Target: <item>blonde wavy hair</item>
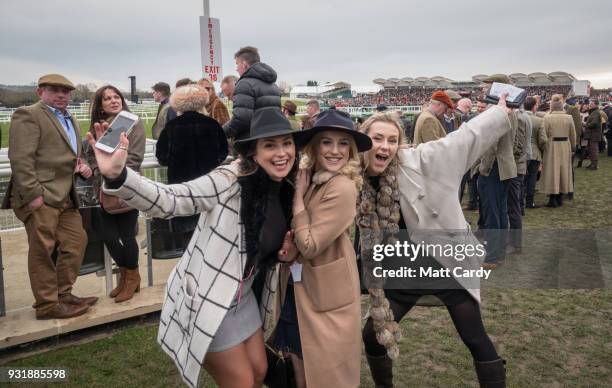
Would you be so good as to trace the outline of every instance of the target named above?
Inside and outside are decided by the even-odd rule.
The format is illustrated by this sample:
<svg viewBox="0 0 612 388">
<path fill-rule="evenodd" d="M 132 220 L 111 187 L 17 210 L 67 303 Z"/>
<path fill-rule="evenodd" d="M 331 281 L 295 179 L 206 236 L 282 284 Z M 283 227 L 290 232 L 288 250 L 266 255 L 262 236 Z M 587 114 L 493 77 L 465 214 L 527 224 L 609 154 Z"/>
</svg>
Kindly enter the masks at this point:
<svg viewBox="0 0 612 388">
<path fill-rule="evenodd" d="M 182 113 L 189 111 L 193 111 L 208 115 L 205 107 L 209 100 L 209 95 L 207 90 L 203 87 L 196 84 L 190 84 L 177 88 L 170 97 L 170 106 L 176 111 Z"/>
<path fill-rule="evenodd" d="M 550 110 L 553 111 L 563 111 L 564 103 L 563 95 L 559 94 L 555 94 L 551 97 L 550 106 Z"/>
<path fill-rule="evenodd" d="M 401 149 L 405 149 L 409 147 L 404 130 L 402 128 L 400 121 L 395 112 L 381 112 L 370 117 L 360 126 L 359 131 L 369 136 L 369 131 L 374 124 L 379 122 L 391 124 L 397 128 L 398 132 L 398 151 Z M 368 160 L 364 155 L 371 151 L 369 150 L 362 155 L 362 165 L 364 170 L 367 170 L 368 164 Z M 393 159 L 401 162 L 401 158 L 398 152 L 396 153 Z"/>
<path fill-rule="evenodd" d="M 349 158 L 345 166 L 339 170 L 339 174 L 346 176 L 354 182 L 357 190 L 360 190 L 363 184 L 363 178 L 361 174 L 361 163 L 356 144 L 352 136 L 349 135 L 350 147 Z M 303 148 L 299 166 L 302 169 L 312 169 L 315 165 L 319 149 L 319 145 L 323 132 L 320 132 L 313 137 L 307 145 Z"/>
</svg>

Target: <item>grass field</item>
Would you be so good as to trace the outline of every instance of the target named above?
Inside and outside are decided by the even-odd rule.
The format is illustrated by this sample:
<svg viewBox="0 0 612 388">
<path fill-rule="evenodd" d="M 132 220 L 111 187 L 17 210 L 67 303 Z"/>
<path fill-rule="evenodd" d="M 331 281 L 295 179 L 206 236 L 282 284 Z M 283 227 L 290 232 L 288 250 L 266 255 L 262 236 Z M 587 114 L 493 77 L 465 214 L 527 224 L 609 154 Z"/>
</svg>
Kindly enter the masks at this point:
<svg viewBox="0 0 612 388">
<path fill-rule="evenodd" d="M 612 385 L 612 289 L 558 290 L 554 289 L 502 290 L 484 289 L 482 309 L 485 325 L 499 352 L 508 362 L 508 387 L 608 387 Z M 128 387 L 163 387 L 182 386 L 176 368 L 155 342 L 156 325 L 145 325 L 115 331 L 108 338 L 55 350 L 11 362 L 10 366 L 64 366 L 71 369 L 69 387 L 123 386 Z M 395 383 L 397 387 L 473 387 L 477 386 L 469 352 L 463 345 L 455 331 L 446 309 L 417 307 L 402 321 L 403 335 L 400 358 L 395 367 Z M 525 229 L 612 228 L 612 159 L 601 154 L 601 162 L 599 171 L 576 170 L 576 198 L 559 209 L 540 208 L 528 211 L 524 221 Z M 364 358 L 362 368 L 362 387 L 373 387 Z M 215 386 L 203 371 L 201 384 L 206 387 Z M 536 197 L 537 204 L 544 204 L 546 199 L 542 194 Z M 467 218 L 474 219 L 475 213 L 469 213 Z"/>
</svg>

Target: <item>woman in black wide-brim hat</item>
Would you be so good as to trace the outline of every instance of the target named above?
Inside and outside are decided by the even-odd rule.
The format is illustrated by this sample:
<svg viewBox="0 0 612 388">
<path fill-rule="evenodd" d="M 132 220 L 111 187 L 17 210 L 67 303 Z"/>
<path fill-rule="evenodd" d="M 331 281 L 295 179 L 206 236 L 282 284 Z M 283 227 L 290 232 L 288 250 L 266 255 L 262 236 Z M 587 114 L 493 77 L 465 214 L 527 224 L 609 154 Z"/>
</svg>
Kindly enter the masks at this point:
<svg viewBox="0 0 612 388">
<path fill-rule="evenodd" d="M 105 179 L 105 192 L 124 199 L 133 207 L 153 216 L 167 218 L 201 213 L 196 230 L 184 254 L 170 275 L 160 319 L 158 340 L 163 349 L 176 363 L 185 382 L 191 386 L 196 387 L 202 364 L 220 387 L 242 387 L 261 386 L 267 367 L 261 320 L 267 323 L 271 309 L 265 304 L 274 298 L 264 296 L 261 316 L 253 284 L 256 274 L 269 274 L 279 261 L 290 261 L 296 257 L 295 246 L 290 243 L 289 223 L 294 192 L 291 179 L 295 171 L 296 149 L 293 129 L 278 107 L 258 109 L 254 114 L 249 137 L 236 142 L 235 147 L 240 156 L 239 164 L 219 167 L 204 176 L 182 184 L 168 185 L 147 180 L 125 166 L 129 141 L 122 135 L 120 146 L 113 154 L 106 154 L 95 148 L 99 169 Z M 89 137 L 90 144 L 94 145 L 93 137 Z M 99 133 L 104 129 L 96 124 Z M 267 289 L 273 296 L 274 290 Z"/>
</svg>

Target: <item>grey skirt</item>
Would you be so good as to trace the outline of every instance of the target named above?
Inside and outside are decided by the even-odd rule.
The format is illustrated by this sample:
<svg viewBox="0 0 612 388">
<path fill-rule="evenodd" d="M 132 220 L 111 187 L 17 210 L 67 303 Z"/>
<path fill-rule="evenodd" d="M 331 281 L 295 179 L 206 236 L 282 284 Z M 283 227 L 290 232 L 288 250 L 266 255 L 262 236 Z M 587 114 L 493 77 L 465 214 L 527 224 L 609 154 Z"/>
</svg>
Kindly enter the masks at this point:
<svg viewBox="0 0 612 388">
<path fill-rule="evenodd" d="M 252 284 L 255 277 L 253 274 L 242 286 L 242 294 L 238 303 L 238 298 L 240 291 L 236 294 L 230 308 L 227 312 L 212 341 L 207 352 L 219 352 L 227 350 L 243 342 L 255 333 L 257 329 L 262 328 L 262 322 L 257 301 L 252 290 Z"/>
</svg>

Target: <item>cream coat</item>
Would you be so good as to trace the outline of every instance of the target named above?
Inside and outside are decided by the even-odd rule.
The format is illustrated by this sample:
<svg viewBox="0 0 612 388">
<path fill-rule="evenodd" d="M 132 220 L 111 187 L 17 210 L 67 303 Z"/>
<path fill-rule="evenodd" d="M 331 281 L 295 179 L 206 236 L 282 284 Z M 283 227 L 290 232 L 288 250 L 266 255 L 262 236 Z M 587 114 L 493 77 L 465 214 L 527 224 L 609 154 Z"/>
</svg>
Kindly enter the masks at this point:
<svg viewBox="0 0 612 388">
<path fill-rule="evenodd" d="M 319 184 L 313 183 L 305 195 L 305 210 L 294 216 L 291 227 L 295 230 L 295 241 L 300 253 L 298 260 L 303 264 L 302 281 L 294 284 L 296 304 L 307 386 L 311 388 L 331 387 L 338 388 L 359 387 L 361 352 L 361 315 L 359 278 L 354 249 L 348 233 L 356 215 L 357 190 L 353 181 L 342 175 L 336 175 Z M 286 285 L 289 274 L 288 265 L 281 270 L 281 284 Z"/>
<path fill-rule="evenodd" d="M 508 114 L 501 107 L 493 106 L 442 139 L 422 144 L 415 148 L 404 149 L 399 151 L 400 165 L 398 173 L 398 183 L 401 194 L 400 205 L 407 229 L 412 241 L 423 241 L 430 244 L 448 243 L 453 244 L 479 244 L 465 219 L 457 195 L 462 177 L 469 168 L 488 150 L 495 146 L 499 139 L 511 133 L 512 129 Z M 460 278 L 456 278 L 459 283 L 466 288 L 475 299 L 480 302 L 480 289 Z M 467 256 L 463 267 L 478 268 L 483 257 Z M 452 257 L 434 257 L 447 268 L 458 266 Z M 510 156 L 512 158 L 512 142 L 509 142 Z M 436 236 L 432 235 L 431 231 L 436 231 Z"/>
<path fill-rule="evenodd" d="M 576 141 L 576 134 L 573 120 L 571 116 L 561 111 L 555 111 L 544 117 L 543 123 L 544 129 L 548 137 L 548 141 L 545 148 L 543 158 L 542 188 L 541 191 L 546 194 L 556 194 L 573 192 L 572 165 L 572 151 L 575 147 Z M 554 141 L 553 137 L 568 137 L 567 141 Z"/>
</svg>

